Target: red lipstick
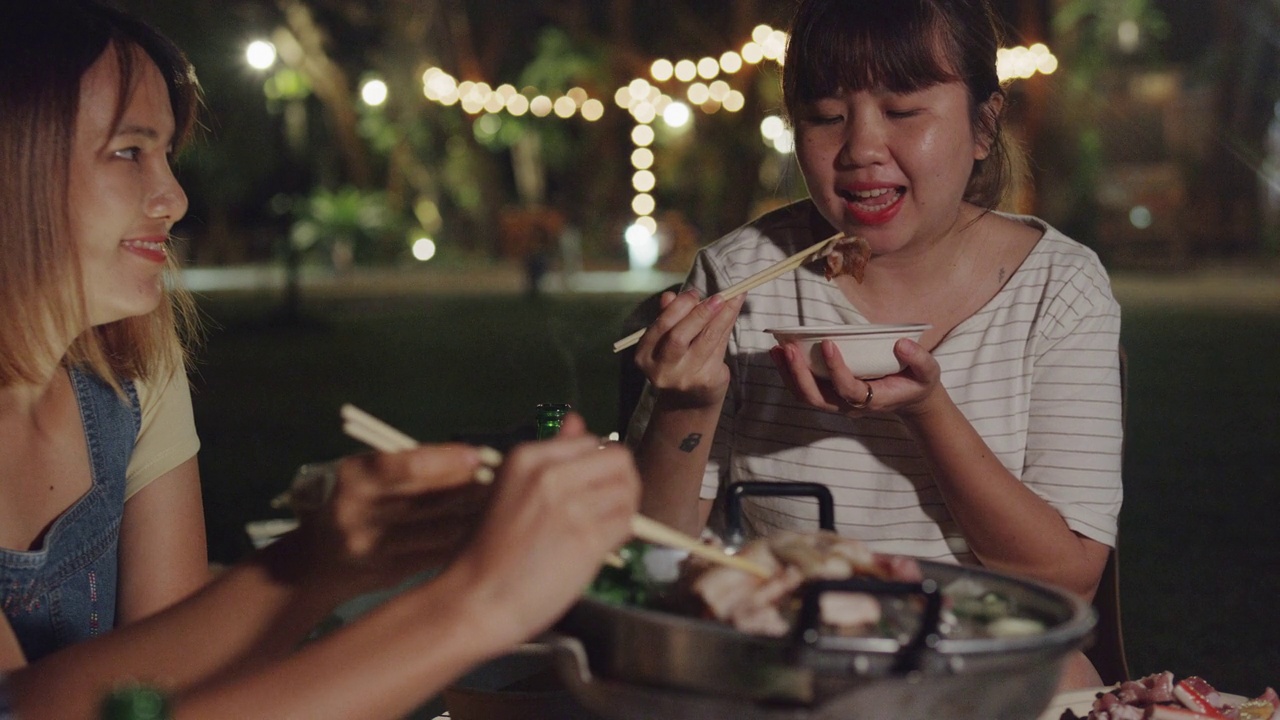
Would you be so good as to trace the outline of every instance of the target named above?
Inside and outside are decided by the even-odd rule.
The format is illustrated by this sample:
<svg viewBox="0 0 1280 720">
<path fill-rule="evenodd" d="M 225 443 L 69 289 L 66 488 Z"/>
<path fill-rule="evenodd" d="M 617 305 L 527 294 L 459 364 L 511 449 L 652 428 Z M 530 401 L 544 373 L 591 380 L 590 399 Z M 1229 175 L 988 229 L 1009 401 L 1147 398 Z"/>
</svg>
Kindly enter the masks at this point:
<svg viewBox="0 0 1280 720">
<path fill-rule="evenodd" d="M 167 258 L 166 236 L 151 236 L 149 237 L 129 238 L 122 242 L 123 249 L 151 262 L 164 263 Z"/>
<path fill-rule="evenodd" d="M 857 183 L 838 188 L 838 193 L 844 201 L 847 210 L 855 222 L 861 225 L 880 225 L 889 222 L 900 211 L 905 194 L 905 187 L 894 185 Z"/>
</svg>

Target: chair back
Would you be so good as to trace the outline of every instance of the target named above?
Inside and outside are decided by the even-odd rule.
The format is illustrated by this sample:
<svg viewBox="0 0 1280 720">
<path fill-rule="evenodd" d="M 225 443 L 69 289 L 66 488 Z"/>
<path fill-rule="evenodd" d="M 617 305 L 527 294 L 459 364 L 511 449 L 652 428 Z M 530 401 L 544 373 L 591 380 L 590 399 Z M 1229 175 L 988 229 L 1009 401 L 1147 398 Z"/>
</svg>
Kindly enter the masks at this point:
<svg viewBox="0 0 1280 720">
<path fill-rule="evenodd" d="M 1092 603 L 1098 618 L 1094 631 L 1093 644 L 1085 652 L 1106 685 L 1129 680 L 1130 676 L 1125 651 L 1121 616 L 1119 586 L 1119 544 L 1117 539 L 1117 547 L 1110 554 Z M 1123 345 L 1119 349 L 1120 382 L 1122 406 L 1122 429 L 1125 424 L 1127 412 L 1127 358 Z"/>
<path fill-rule="evenodd" d="M 1097 623 L 1094 629 L 1092 645 L 1084 651 L 1098 672 L 1104 684 L 1110 685 L 1130 679 L 1122 632 L 1119 589 L 1119 561 L 1118 552 L 1113 550 L 1108 559 L 1092 604 L 1097 614 Z"/>
</svg>

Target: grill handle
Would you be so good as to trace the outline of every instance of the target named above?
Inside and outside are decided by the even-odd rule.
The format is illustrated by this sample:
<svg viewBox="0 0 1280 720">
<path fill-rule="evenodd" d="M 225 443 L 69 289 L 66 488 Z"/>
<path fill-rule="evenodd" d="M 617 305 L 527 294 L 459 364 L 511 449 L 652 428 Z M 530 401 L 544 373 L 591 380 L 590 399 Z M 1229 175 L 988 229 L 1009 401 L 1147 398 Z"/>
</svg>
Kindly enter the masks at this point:
<svg viewBox="0 0 1280 720">
<path fill-rule="evenodd" d="M 742 506 L 743 498 L 748 496 L 793 497 L 812 497 L 818 501 L 819 511 L 819 527 L 824 530 L 834 531 L 834 500 L 828 487 L 820 483 L 797 482 L 740 481 L 730 484 L 725 498 L 726 542 L 731 548 L 741 545 L 745 540 L 744 520 Z"/>
<path fill-rule="evenodd" d="M 897 651 L 891 672 L 905 674 L 921 669 L 923 656 L 926 650 L 936 645 L 940 638 L 939 625 L 943 598 L 935 580 L 926 579 L 919 583 L 890 582 L 872 578 L 861 577 L 842 580 L 818 580 L 806 582 L 803 587 L 803 601 L 793 631 L 793 641 L 797 647 L 812 647 L 817 645 L 822 637 L 821 624 L 820 597 L 827 592 L 859 592 L 878 596 L 919 595 L 925 597 L 925 607 L 918 630 L 912 638 Z"/>
</svg>

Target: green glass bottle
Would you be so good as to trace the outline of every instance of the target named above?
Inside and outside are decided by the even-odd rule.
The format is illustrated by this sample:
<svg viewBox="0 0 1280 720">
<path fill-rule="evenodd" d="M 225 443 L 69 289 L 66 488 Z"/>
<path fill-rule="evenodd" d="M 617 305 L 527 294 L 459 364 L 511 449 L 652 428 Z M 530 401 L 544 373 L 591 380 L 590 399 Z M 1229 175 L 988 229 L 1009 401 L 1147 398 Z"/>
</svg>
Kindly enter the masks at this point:
<svg viewBox="0 0 1280 720">
<path fill-rule="evenodd" d="M 164 695 L 155 689 L 144 686 L 130 686 L 117 689 L 107 696 L 102 705 L 100 716 L 101 720 L 170 720 L 168 704 Z"/>
<path fill-rule="evenodd" d="M 560 431 L 564 416 L 572 409 L 569 404 L 557 403 L 544 403 L 536 406 L 536 415 L 535 419 L 536 437 L 542 439 L 553 437 Z"/>
</svg>

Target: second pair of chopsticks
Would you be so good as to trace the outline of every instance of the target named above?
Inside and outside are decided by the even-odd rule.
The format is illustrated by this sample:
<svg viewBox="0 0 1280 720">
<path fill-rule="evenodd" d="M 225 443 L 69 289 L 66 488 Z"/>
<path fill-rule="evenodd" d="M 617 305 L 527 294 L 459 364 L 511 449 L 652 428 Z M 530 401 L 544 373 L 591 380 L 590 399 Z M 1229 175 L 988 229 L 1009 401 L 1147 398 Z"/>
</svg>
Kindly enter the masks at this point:
<svg viewBox="0 0 1280 720">
<path fill-rule="evenodd" d="M 381 452 L 398 452 L 408 450 L 418 446 L 418 441 L 353 405 L 347 404 L 340 409 L 344 432 L 349 436 Z M 333 463 L 317 463 L 302 466 L 291 487 L 271 500 L 271 507 L 279 509 L 292 507 L 296 513 L 300 509 L 313 507 L 327 498 L 335 481 Z M 481 464 L 473 474 L 473 480 L 479 484 L 489 484 L 495 479 L 495 470 L 503 461 L 502 453 L 492 448 L 480 446 L 479 451 Z"/>
<path fill-rule="evenodd" d="M 408 450 L 418 446 L 417 441 L 383 421 L 351 404 L 344 404 L 340 410 L 344 433 L 380 452 L 398 452 Z M 480 447 L 482 465 L 476 471 L 473 478 L 478 484 L 489 484 L 495 479 L 494 470 L 503 460 L 502 454 L 492 448 Z M 606 558 L 607 563 L 616 567 L 621 567 L 625 564 L 621 557 L 613 554 Z"/>
<path fill-rule="evenodd" d="M 344 404 L 340 410 L 344 433 L 353 438 L 381 452 L 399 452 L 417 447 L 419 443 L 411 437 L 355 406 L 350 404 Z M 490 484 L 494 478 L 494 469 L 502 463 L 503 457 L 499 451 L 489 447 L 479 447 L 481 466 L 477 469 L 473 478 L 478 484 Z"/>
<path fill-rule="evenodd" d="M 845 233 L 839 232 L 758 272 L 718 293 L 725 300 L 732 299 L 826 254 Z M 636 344 L 648 328 L 643 328 L 614 343 L 612 351 L 616 353 Z"/>
<path fill-rule="evenodd" d="M 637 514 L 631 518 L 631 531 L 634 536 L 650 543 L 686 550 L 691 554 L 719 564 L 730 566 L 764 578 L 771 576 L 771 571 L 759 564 L 746 559 L 734 556 L 642 515 Z M 351 437 L 364 443 L 381 452 L 397 452 L 415 448 L 419 444 L 410 437 L 384 422 L 348 403 L 341 408 L 344 432 Z M 491 482 L 493 478 L 493 469 L 502 462 L 502 455 L 491 448 L 481 448 L 483 466 L 480 471 L 488 470 L 482 477 L 478 470 L 476 481 L 484 483 Z M 616 564 L 620 560 L 614 556 L 609 558 L 610 564 Z"/>
</svg>

